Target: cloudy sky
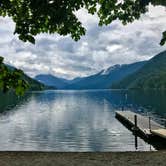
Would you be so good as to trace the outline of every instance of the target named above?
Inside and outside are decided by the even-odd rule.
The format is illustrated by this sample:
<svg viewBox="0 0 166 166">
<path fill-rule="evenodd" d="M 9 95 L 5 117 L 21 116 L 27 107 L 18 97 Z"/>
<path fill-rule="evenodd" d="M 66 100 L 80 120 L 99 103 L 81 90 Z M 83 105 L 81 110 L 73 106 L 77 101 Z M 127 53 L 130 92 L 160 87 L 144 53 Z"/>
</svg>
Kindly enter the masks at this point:
<svg viewBox="0 0 166 166">
<path fill-rule="evenodd" d="M 63 37 L 56 34 L 52 35 L 45 34 L 41 34 L 36 37 L 36 44 L 24 43 L 18 40 L 17 36 L 13 35 L 14 29 L 14 24 L 10 18 L 4 18 L 0 17 L 0 56 L 5 56 L 5 62 L 23 70 L 29 75 L 33 77 L 38 74 L 52 74 L 61 77 L 71 79 L 75 77 L 89 75 L 116 64 L 130 63 L 143 60 L 147 60 L 160 52 L 166 50 L 166 46 L 161 47 L 159 44 L 163 31 L 166 30 L 166 9 L 163 7 L 154 7 L 150 6 L 150 11 L 142 16 L 140 20 L 126 26 L 124 26 L 118 21 L 114 21 L 110 26 L 98 27 L 98 17 L 87 14 L 86 10 L 79 10 L 76 14 L 87 30 L 86 35 L 82 37 L 80 41 L 76 42 L 72 40 L 69 36 Z"/>
</svg>

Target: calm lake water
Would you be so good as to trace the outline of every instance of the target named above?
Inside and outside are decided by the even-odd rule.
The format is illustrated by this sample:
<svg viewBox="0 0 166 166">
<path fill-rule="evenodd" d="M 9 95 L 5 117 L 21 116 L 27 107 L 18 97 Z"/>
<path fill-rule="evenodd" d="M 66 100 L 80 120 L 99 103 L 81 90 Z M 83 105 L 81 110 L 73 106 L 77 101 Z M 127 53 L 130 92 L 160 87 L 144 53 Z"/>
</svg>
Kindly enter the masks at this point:
<svg viewBox="0 0 166 166">
<path fill-rule="evenodd" d="M 26 94 L 25 97 L 19 98 L 11 94 L 6 95 L 0 94 L 0 151 L 9 150 L 56 151 L 132 151 L 139 150 L 144 151 L 155 150 L 154 146 L 147 143 L 139 137 L 138 140 L 138 149 L 135 148 L 135 136 L 115 118 L 115 111 L 119 110 L 123 107 L 143 114 L 153 116 L 159 123 L 163 123 L 159 118 L 166 118 L 166 92 L 139 92 L 100 90 L 95 91 L 53 91 L 35 92 Z"/>
</svg>

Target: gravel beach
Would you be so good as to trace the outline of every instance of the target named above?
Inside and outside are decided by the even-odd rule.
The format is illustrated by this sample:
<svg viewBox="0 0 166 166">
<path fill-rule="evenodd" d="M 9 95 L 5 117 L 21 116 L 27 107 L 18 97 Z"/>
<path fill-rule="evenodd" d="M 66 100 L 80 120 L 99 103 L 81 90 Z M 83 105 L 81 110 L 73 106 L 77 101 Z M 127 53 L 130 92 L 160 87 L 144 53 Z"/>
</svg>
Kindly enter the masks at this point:
<svg viewBox="0 0 166 166">
<path fill-rule="evenodd" d="M 52 152 L 0 152 L 0 166 L 147 166 L 165 166 L 166 164 L 166 151 L 158 151 L 156 152 L 109 152 L 103 153 L 104 152 L 91 153 L 87 152 L 87 153 L 66 153 L 58 152 L 60 153 Z"/>
</svg>

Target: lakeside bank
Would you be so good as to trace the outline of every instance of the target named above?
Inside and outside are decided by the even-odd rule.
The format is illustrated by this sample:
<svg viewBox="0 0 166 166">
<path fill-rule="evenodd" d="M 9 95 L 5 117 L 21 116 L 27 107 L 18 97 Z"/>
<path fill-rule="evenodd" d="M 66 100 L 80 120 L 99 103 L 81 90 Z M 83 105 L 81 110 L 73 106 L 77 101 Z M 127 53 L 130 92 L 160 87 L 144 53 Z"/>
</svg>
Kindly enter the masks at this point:
<svg viewBox="0 0 166 166">
<path fill-rule="evenodd" d="M 56 152 L 0 152 L 0 165 L 7 166 L 109 166 L 141 166 L 139 165 L 148 166 L 157 166 L 155 165 L 165 166 L 165 163 L 166 151 L 158 151 L 154 152 L 98 152 L 90 153 L 88 152 L 84 153 Z"/>
</svg>

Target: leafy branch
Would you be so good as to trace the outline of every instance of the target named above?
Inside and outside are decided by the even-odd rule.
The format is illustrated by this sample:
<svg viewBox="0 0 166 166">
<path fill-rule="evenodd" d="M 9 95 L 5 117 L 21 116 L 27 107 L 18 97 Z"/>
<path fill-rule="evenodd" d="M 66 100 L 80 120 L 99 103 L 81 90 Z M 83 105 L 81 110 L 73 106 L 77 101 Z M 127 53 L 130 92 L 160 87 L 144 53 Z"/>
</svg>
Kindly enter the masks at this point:
<svg viewBox="0 0 166 166">
<path fill-rule="evenodd" d="M 27 90 L 29 86 L 27 82 L 23 79 L 22 80 L 23 71 L 17 69 L 13 69 L 13 70 L 8 68 L 3 62 L 3 57 L 0 57 L 0 89 L 5 93 L 9 91 L 10 90 L 14 90 L 17 95 L 23 95 L 26 90 Z"/>
<path fill-rule="evenodd" d="M 117 0 L 0 0 L 0 16 L 7 16 L 11 17 L 16 24 L 14 34 L 18 34 L 20 40 L 24 41 L 24 42 L 28 41 L 35 44 L 35 35 L 42 33 L 47 33 L 51 34 L 53 33 L 57 33 L 61 35 L 70 35 L 75 41 L 79 40 L 82 35 L 85 35 L 86 29 L 82 25 L 82 24 L 75 15 L 75 11 L 77 11 L 82 8 L 86 8 L 91 15 L 97 14 L 99 18 L 99 26 L 111 24 L 110 23 L 115 20 L 120 20 L 124 24 L 130 23 L 137 19 L 139 19 L 141 15 L 147 12 L 149 4 L 166 6 L 166 0 L 125 0 L 121 1 Z M 165 36 L 160 43 L 162 46 L 165 42 Z"/>
</svg>

